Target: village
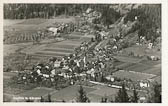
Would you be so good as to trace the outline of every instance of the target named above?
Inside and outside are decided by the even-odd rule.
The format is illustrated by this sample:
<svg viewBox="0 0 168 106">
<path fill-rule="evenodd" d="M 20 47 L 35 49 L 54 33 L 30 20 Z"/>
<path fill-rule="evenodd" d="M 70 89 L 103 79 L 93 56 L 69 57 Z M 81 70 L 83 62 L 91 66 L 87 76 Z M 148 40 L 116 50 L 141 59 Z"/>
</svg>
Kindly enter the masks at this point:
<svg viewBox="0 0 168 106">
<path fill-rule="evenodd" d="M 76 21 L 64 22 L 56 22 L 52 20 L 48 23 L 47 22 L 42 24 L 43 27 L 38 30 L 33 31 L 34 34 L 30 33 L 22 33 L 18 36 L 5 36 L 11 33 L 18 33 L 17 24 L 13 25 L 14 28 L 9 29 L 4 32 L 4 44 L 8 46 L 11 45 L 16 45 L 13 47 L 18 47 L 19 43 L 23 46 L 17 50 L 24 56 L 20 58 L 23 64 L 14 70 L 5 67 L 4 74 L 4 80 L 9 80 L 8 77 L 12 78 L 12 83 L 20 87 L 17 94 L 8 94 L 4 93 L 7 101 L 25 102 L 26 101 L 38 102 L 47 100 L 49 97 L 54 102 L 76 102 L 76 96 L 79 88 L 82 86 L 86 92 L 90 102 L 99 102 L 104 99 L 107 99 L 103 102 L 115 102 L 115 97 L 118 91 L 123 88 L 123 83 L 130 97 L 135 89 L 138 93 L 138 98 L 137 102 L 143 103 L 146 102 L 154 83 L 161 85 L 161 37 L 157 37 L 154 42 L 145 39 L 145 37 L 140 35 L 138 31 L 131 32 L 133 28 L 139 21 L 139 17 L 135 15 L 132 22 L 131 21 L 125 22 L 126 16 L 121 17 L 113 24 L 108 27 L 102 23 L 96 24 L 102 16 L 102 13 L 88 7 L 82 14 L 74 16 Z M 162 30 L 158 28 L 156 34 L 160 35 Z M 20 43 L 27 43 L 25 46 Z M 18 99 L 20 96 L 25 98 Z M 30 99 L 37 97 L 39 99 Z M 25 21 L 20 23 L 26 23 Z"/>
</svg>

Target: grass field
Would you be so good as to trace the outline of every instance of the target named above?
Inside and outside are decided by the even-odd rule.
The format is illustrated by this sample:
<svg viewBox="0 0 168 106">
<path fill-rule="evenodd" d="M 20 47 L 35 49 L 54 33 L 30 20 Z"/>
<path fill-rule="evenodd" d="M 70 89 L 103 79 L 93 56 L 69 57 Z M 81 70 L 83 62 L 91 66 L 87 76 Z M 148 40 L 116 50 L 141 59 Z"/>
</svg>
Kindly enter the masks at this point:
<svg viewBox="0 0 168 106">
<path fill-rule="evenodd" d="M 114 75 L 114 76 L 122 79 L 127 78 L 132 80 L 133 81 L 137 81 L 149 79 L 156 76 L 157 75 L 152 74 L 142 73 L 141 72 L 129 71 L 120 70 L 112 74 Z"/>
<path fill-rule="evenodd" d="M 50 96 L 52 97 L 50 98 L 53 98 L 53 100 L 57 100 L 60 101 L 64 100 L 67 101 L 67 102 L 72 100 L 75 99 L 78 93 L 79 86 L 70 86 L 68 87 L 63 89 L 57 92 L 56 92 Z M 88 93 L 95 90 L 94 88 L 84 87 L 83 87 L 86 92 Z"/>
<path fill-rule="evenodd" d="M 129 57 L 125 56 L 114 56 L 114 58 L 122 62 L 136 63 L 140 61 L 140 59 L 138 58 Z"/>
<path fill-rule="evenodd" d="M 74 49 L 80 45 L 81 41 L 79 40 L 74 41 L 68 40 L 63 41 L 54 43 L 45 44 L 35 45 L 34 45 L 31 47 L 23 49 L 22 52 L 35 56 L 40 57 L 59 57 L 68 56 L 70 54 L 74 53 Z"/>
<path fill-rule="evenodd" d="M 22 22 L 18 23 L 19 24 L 29 25 L 30 24 L 36 25 L 41 24 L 47 21 L 46 19 L 29 19 L 27 20 L 26 20 Z M 37 20 L 38 20 L 38 21 L 37 22 Z"/>
<path fill-rule="evenodd" d="M 100 102 L 102 97 L 106 96 L 110 98 L 114 98 L 115 95 L 118 91 L 118 89 L 114 88 L 107 87 L 107 86 L 96 85 L 92 87 L 88 87 L 84 86 L 83 87 L 88 97 L 91 101 L 92 102 Z M 59 91 L 52 94 L 53 101 L 54 100 L 60 101 L 64 100 L 68 102 L 72 101 L 72 100 L 76 99 L 76 98 L 78 94 L 78 92 L 79 86 L 75 85 L 74 86 L 70 86 Z"/>
<path fill-rule="evenodd" d="M 161 73 L 161 67 L 152 67 L 154 68 L 147 69 L 142 71 L 142 72 L 152 74 L 159 75 L 160 77 Z"/>
<path fill-rule="evenodd" d="M 46 96 L 52 92 L 56 92 L 56 90 L 49 88 L 42 87 L 38 87 L 36 88 L 35 88 L 26 92 L 19 94 L 19 96 L 24 97 L 37 97 Z"/>
<path fill-rule="evenodd" d="M 3 79 L 5 80 L 9 80 L 13 77 L 17 75 L 17 73 L 9 72 L 3 72 Z"/>
<path fill-rule="evenodd" d="M 151 66 L 153 66 L 161 63 L 161 61 L 156 61 L 146 60 L 142 60 L 140 63 Z"/>
<path fill-rule="evenodd" d="M 139 72 L 143 72 L 141 71 L 149 69 L 151 68 L 151 66 L 143 64 L 137 64 L 139 63 L 132 65 L 124 69 L 127 70 Z"/>
</svg>

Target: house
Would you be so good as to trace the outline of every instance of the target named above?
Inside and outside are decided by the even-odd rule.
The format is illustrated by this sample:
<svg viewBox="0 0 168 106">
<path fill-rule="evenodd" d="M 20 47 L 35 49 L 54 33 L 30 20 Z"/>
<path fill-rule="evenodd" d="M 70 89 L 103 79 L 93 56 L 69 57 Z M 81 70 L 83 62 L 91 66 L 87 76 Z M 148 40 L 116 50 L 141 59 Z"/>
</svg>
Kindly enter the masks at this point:
<svg viewBox="0 0 168 106">
<path fill-rule="evenodd" d="M 149 43 L 148 46 L 149 49 L 152 49 L 153 43 Z"/>
<path fill-rule="evenodd" d="M 111 75 L 109 75 L 105 77 L 107 80 L 113 82 L 114 81 L 114 77 Z"/>
<path fill-rule="evenodd" d="M 90 8 L 89 7 L 86 11 L 87 14 L 91 12 L 93 10 Z"/>
<path fill-rule="evenodd" d="M 40 69 L 37 69 L 37 71 L 38 75 L 42 75 Z"/>
<path fill-rule="evenodd" d="M 56 70 L 54 68 L 51 72 L 51 76 L 57 75 L 56 74 Z"/>
<path fill-rule="evenodd" d="M 148 81 L 140 81 L 139 84 L 141 88 L 151 87 L 150 86 L 150 85 Z"/>
<path fill-rule="evenodd" d="M 157 61 L 158 59 L 158 57 L 152 55 L 151 57 L 150 55 L 150 59 L 153 61 Z"/>
<path fill-rule="evenodd" d="M 94 68 L 91 69 L 86 72 L 86 73 L 92 76 L 93 77 L 95 77 L 95 72 Z"/>
<path fill-rule="evenodd" d="M 54 67 L 57 67 L 55 68 L 60 67 L 60 65 L 61 61 L 56 60 L 54 63 Z"/>
<path fill-rule="evenodd" d="M 58 30 L 58 28 L 52 27 L 51 27 L 47 29 L 49 32 L 53 32 L 54 35 L 56 35 Z"/>
</svg>

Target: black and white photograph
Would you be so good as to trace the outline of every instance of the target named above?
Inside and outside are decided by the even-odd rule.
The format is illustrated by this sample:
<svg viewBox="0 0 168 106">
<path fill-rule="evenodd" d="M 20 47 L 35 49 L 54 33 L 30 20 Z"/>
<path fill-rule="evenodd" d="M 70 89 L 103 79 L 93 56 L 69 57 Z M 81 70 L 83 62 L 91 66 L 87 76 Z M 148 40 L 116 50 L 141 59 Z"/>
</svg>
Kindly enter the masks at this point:
<svg viewBox="0 0 168 106">
<path fill-rule="evenodd" d="M 3 75 L 3 103 L 14 102 L 33 102 L 37 103 L 41 102 L 62 103 L 158 103 L 162 104 L 162 30 L 162 3 L 3 3 L 3 36 L 3 65 L 3 70 L 1 70 Z"/>
</svg>

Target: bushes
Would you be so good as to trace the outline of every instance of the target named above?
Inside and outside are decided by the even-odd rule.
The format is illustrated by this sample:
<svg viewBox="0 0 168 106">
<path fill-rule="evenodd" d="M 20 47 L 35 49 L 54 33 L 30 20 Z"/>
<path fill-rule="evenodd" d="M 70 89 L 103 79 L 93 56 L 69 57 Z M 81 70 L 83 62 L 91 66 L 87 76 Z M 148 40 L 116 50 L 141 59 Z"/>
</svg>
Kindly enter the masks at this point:
<svg viewBox="0 0 168 106">
<path fill-rule="evenodd" d="M 103 10 L 101 19 L 104 25 L 107 25 L 105 26 L 109 27 L 109 25 L 113 24 L 115 22 L 121 17 L 120 13 L 116 12 L 114 9 L 110 8 L 107 8 Z"/>
</svg>

